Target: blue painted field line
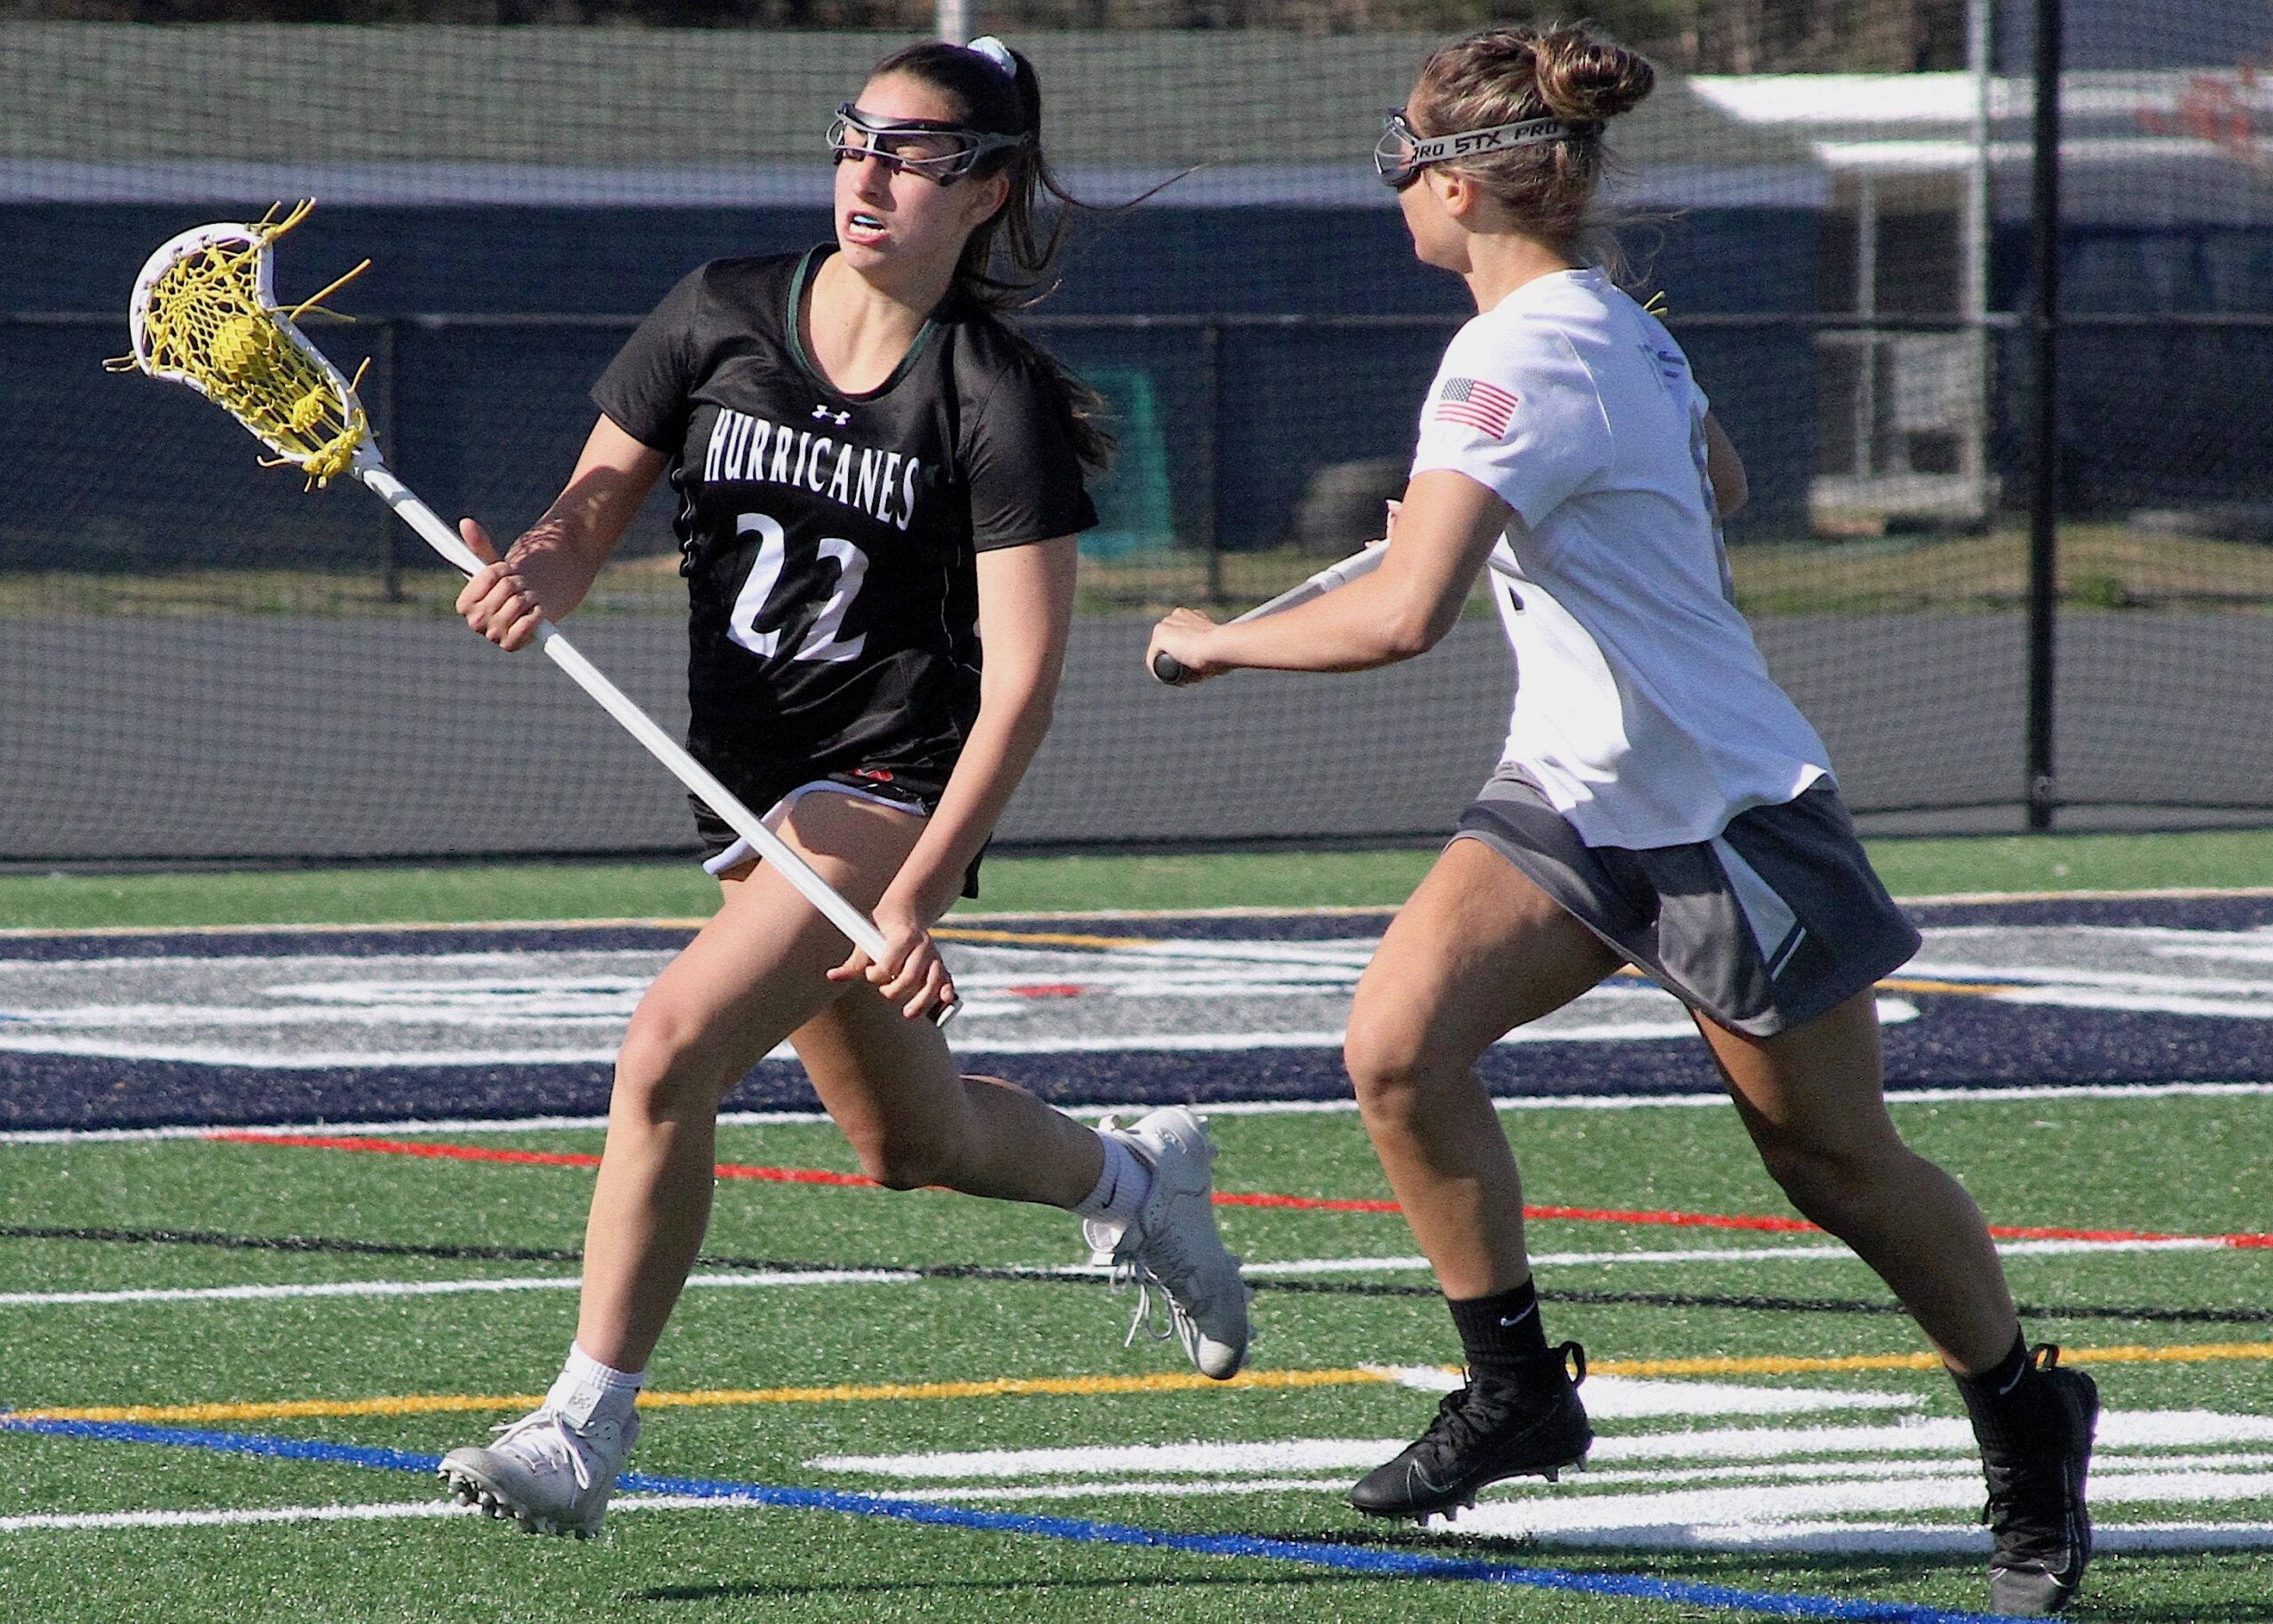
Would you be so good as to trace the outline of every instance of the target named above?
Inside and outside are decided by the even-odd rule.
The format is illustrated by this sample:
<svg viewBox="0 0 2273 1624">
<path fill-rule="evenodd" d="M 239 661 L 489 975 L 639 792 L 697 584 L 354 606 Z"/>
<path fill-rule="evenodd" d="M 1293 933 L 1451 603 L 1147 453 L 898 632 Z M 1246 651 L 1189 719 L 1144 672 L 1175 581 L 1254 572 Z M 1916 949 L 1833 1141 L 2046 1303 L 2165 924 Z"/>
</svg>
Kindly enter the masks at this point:
<svg viewBox="0 0 2273 1624">
<path fill-rule="evenodd" d="M 625 1493 L 667 1494 L 889 1519 L 966 1530 L 1225 1557 L 1280 1560 L 1380 1576 L 1458 1580 L 1539 1589 L 1594 1594 L 1797 1619 L 1877 1621 L 1881 1624 L 2018 1624 L 2000 1615 L 1957 1612 L 1912 1604 L 1750 1591 L 1724 1586 L 1497 1564 L 1418 1553 L 1232 1534 L 1187 1533 L 1085 1519 L 983 1511 L 871 1494 L 628 1472 L 618 1480 Z M 14 1417 L 0 1411 L 0 1430 L 115 1442 L 200 1448 L 218 1453 L 310 1461 L 423 1474 L 437 1471 L 440 1455 L 289 1438 L 140 1424 Z"/>
</svg>

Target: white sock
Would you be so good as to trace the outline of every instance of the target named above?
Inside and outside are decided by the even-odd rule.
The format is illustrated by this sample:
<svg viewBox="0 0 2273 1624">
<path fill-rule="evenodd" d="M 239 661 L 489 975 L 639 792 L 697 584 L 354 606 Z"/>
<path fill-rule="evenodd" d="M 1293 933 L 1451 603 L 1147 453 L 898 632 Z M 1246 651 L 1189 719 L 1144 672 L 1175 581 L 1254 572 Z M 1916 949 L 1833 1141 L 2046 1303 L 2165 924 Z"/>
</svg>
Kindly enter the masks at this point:
<svg viewBox="0 0 2273 1624">
<path fill-rule="evenodd" d="M 1152 1170 L 1113 1132 L 1098 1132 L 1104 1155 L 1103 1165 L 1097 1186 L 1073 1211 L 1080 1217 L 1125 1226 L 1134 1221 L 1152 1184 Z"/>
<path fill-rule="evenodd" d="M 624 1373 L 596 1360 L 573 1343 L 560 1373 L 546 1397 L 546 1403 L 580 1430 L 598 1416 L 628 1417 L 635 1406 L 637 1395 L 645 1380 L 645 1372 Z"/>
</svg>

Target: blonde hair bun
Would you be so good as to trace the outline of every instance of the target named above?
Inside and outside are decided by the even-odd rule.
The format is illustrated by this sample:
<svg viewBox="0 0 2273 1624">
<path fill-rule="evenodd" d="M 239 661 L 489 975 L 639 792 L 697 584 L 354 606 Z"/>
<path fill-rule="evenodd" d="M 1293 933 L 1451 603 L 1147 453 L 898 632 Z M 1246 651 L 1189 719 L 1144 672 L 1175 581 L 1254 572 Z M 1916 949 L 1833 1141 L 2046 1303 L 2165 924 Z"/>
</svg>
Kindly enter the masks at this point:
<svg viewBox="0 0 2273 1624">
<path fill-rule="evenodd" d="M 1536 92 L 1548 114 L 1572 122 L 1604 122 L 1631 109 L 1647 97 L 1654 87 L 1655 72 L 1649 61 L 1637 53 L 1572 28 L 1546 30 L 1533 41 L 1533 72 Z"/>
<path fill-rule="evenodd" d="M 1634 107 L 1654 88 L 1655 70 L 1643 56 L 1577 27 L 1498 25 L 1477 31 L 1431 51 L 1422 68 L 1407 113 L 1414 128 L 1425 136 L 1479 130 L 1548 116 L 1567 126 L 1561 137 L 1449 162 L 1473 177 L 1512 212 L 1523 227 L 1565 252 L 1584 254 L 1589 242 L 1606 242 L 1611 218 L 1597 210 L 1595 199 L 1608 162 L 1603 134 L 1606 122 Z"/>
</svg>

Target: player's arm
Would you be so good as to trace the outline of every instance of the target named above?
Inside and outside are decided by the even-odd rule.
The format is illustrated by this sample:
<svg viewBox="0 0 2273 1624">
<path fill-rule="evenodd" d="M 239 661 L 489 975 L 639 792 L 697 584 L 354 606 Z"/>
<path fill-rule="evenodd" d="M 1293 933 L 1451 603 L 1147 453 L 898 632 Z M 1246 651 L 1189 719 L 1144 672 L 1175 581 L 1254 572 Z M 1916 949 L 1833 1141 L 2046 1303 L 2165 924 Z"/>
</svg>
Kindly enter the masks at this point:
<svg viewBox="0 0 2273 1624">
<path fill-rule="evenodd" d="M 1357 671 L 1409 659 L 1434 646 L 1454 625 L 1471 586 L 1501 534 L 1516 520 L 1509 504 L 1481 483 L 1452 470 L 1430 470 L 1414 476 L 1397 512 L 1394 540 L 1379 568 L 1308 603 L 1261 619 L 1219 625 L 1189 608 L 1176 610 L 1157 626 L 1146 659 L 1163 650 L 1200 677 L 1239 668 L 1330 671 Z"/>
<path fill-rule="evenodd" d="M 597 421 L 567 483 L 543 517 L 500 558 L 483 527 L 471 518 L 460 520 L 461 535 L 487 566 L 470 579 L 456 601 L 457 611 L 473 630 L 506 650 L 519 649 L 534 639 L 540 619 L 558 622 L 580 604 L 669 460 L 666 452 L 644 445 L 603 414 Z"/>
<path fill-rule="evenodd" d="M 976 557 L 982 663 L 979 710 L 938 806 L 892 886 L 928 923 L 943 915 L 960 892 L 966 870 L 986 842 L 1049 728 L 1071 627 L 1078 546 L 1070 535 L 1037 543 L 984 551 Z"/>
<path fill-rule="evenodd" d="M 1718 517 L 1724 519 L 1732 516 L 1745 506 L 1748 499 L 1748 482 L 1741 456 L 1714 416 L 1708 412 L 1704 420 L 1707 456 L 1707 475 L 1713 490 Z"/>
<path fill-rule="evenodd" d="M 873 913 L 893 957 L 868 970 L 868 978 L 911 1016 L 923 1012 L 932 980 L 945 976 L 927 932 L 959 895 L 969 867 L 980 852 L 1049 731 L 1072 621 L 1078 549 L 1076 537 L 1067 535 L 1041 543 L 984 551 L 977 558 L 982 665 L 979 711 L 944 791 L 916 844 Z"/>
</svg>

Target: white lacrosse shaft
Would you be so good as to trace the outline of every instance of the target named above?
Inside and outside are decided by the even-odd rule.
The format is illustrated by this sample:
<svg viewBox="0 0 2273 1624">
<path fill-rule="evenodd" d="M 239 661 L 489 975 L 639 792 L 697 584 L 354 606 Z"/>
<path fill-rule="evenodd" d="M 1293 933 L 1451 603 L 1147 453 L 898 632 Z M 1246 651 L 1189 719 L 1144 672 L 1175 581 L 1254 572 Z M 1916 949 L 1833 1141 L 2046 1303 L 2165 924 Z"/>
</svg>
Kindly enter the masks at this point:
<svg viewBox="0 0 2273 1624">
<path fill-rule="evenodd" d="M 593 665 L 549 622 L 540 622 L 536 636 L 540 648 L 685 786 L 748 844 L 873 963 L 884 960 L 887 944 L 873 921 L 841 895 L 800 856 Z M 469 578 L 486 566 L 457 534 L 406 486 L 367 447 L 357 454 L 355 475 L 432 547 Z M 932 1018 L 943 1025 L 959 1006 L 959 1002 L 940 1004 Z"/>
<path fill-rule="evenodd" d="M 1385 538 L 1367 543 L 1359 551 L 1321 570 L 1294 587 L 1235 617 L 1230 623 L 1235 624 L 1266 617 L 1310 601 L 1375 570 L 1386 558 L 1389 543 Z M 1155 679 L 1168 685 L 1181 685 L 1190 680 L 1190 673 L 1171 655 L 1164 650 L 1155 654 L 1151 668 Z M 1514 572 L 1493 553 L 1488 560 L 1490 570 L 1513 578 Z"/>
</svg>

